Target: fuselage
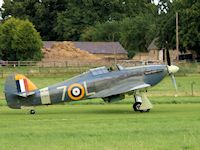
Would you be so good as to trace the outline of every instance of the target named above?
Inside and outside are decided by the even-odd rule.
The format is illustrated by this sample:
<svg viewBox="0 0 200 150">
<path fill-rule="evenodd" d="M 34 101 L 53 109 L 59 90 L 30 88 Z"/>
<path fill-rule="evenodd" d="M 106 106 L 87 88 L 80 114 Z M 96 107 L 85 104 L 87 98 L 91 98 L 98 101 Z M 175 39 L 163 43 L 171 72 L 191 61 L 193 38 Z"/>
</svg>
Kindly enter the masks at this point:
<svg viewBox="0 0 200 150">
<path fill-rule="evenodd" d="M 101 91 L 122 85 L 126 86 L 126 84 L 134 84 L 139 81 L 143 82 L 152 86 L 157 84 L 168 74 L 168 70 L 166 65 L 148 65 L 144 66 L 125 68 L 121 70 L 109 71 L 105 68 L 95 69 L 91 70 L 80 75 L 74 77 L 70 79 L 54 85 L 34 91 L 35 94 L 25 98 L 22 97 L 18 98 L 19 105 L 15 108 L 20 108 L 23 106 L 28 106 L 47 105 L 65 102 L 83 100 L 90 98 L 93 95 Z"/>
</svg>

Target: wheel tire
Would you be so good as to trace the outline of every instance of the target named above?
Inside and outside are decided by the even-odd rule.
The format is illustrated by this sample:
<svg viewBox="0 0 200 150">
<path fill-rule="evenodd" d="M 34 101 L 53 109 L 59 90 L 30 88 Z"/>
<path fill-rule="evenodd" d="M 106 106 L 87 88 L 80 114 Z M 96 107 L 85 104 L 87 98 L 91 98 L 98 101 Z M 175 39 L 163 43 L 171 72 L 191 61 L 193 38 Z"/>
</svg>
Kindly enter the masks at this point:
<svg viewBox="0 0 200 150">
<path fill-rule="evenodd" d="M 30 114 L 35 114 L 35 110 L 30 110 Z"/>
<path fill-rule="evenodd" d="M 149 112 L 150 110 L 151 109 L 147 109 L 145 110 L 140 110 L 141 113 L 145 112 Z"/>
<path fill-rule="evenodd" d="M 135 102 L 133 105 L 133 110 L 136 111 L 141 111 L 139 109 L 141 105 L 141 102 Z"/>
</svg>

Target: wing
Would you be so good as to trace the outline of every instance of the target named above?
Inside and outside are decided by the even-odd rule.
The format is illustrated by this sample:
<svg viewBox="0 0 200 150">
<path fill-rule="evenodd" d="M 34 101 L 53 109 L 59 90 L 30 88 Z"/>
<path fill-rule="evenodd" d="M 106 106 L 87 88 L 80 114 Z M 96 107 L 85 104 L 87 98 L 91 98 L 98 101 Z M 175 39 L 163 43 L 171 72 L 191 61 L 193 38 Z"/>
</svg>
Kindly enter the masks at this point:
<svg viewBox="0 0 200 150">
<path fill-rule="evenodd" d="M 99 98 L 106 97 L 119 94 L 125 93 L 139 89 L 146 88 L 152 86 L 149 84 L 147 84 L 141 81 L 140 82 L 128 84 L 126 82 L 126 86 L 125 84 L 118 85 L 108 89 L 103 90 L 94 94 L 95 95 L 93 95 L 88 98 Z"/>
</svg>

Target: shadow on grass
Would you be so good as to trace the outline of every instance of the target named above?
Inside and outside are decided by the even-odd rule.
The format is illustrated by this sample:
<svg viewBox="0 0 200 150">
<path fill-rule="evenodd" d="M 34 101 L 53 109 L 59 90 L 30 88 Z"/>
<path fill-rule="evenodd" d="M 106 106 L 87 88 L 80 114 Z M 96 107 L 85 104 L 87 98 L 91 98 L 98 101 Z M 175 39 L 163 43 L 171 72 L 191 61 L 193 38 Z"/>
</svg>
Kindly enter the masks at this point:
<svg viewBox="0 0 200 150">
<path fill-rule="evenodd" d="M 192 107 L 197 107 L 200 105 L 196 104 L 157 104 L 149 111 L 151 112 L 136 112 L 132 109 L 132 105 L 121 104 L 115 104 L 113 105 L 67 105 L 60 105 L 54 106 L 54 105 L 46 107 L 45 106 L 41 106 L 35 107 L 36 114 L 32 115 L 29 113 L 30 109 L 16 110 L 5 107 L 7 106 L 0 107 L 0 117 L 4 115 L 8 115 L 6 116 L 13 115 L 11 116 L 16 115 L 16 116 L 23 115 L 29 115 L 33 116 L 44 115 L 66 115 L 70 116 L 77 115 L 75 116 L 82 115 L 124 115 L 128 114 L 137 115 L 158 114 L 171 114 L 181 112 L 187 112 L 191 111 Z"/>
<path fill-rule="evenodd" d="M 52 108 L 44 109 L 46 108 L 38 109 L 36 108 L 35 110 L 36 112 L 37 113 L 31 116 L 44 115 L 69 115 L 88 115 L 103 115 L 101 114 L 108 115 L 115 115 L 132 114 L 148 114 L 152 112 L 143 113 L 139 112 L 136 112 L 130 109 L 111 109 L 92 109 L 84 109 L 86 108 L 81 109 L 77 110 L 79 109 L 62 110 L 64 109 L 58 110 L 60 109 L 50 109 Z M 29 114 L 29 110 L 12 110 L 6 109 L 8 110 L 3 109 L 5 110 L 0 110 L 0 116 L 5 115 L 9 116 L 10 115 L 17 115 L 15 116 L 22 115 L 32 115 L 30 114 Z"/>
</svg>

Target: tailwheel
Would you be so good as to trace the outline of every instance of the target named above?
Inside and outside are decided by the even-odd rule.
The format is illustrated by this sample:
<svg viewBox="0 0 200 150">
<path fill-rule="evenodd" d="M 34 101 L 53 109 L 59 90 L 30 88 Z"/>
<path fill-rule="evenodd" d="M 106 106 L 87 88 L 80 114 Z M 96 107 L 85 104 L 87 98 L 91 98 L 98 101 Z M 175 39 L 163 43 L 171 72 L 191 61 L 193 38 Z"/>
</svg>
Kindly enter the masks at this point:
<svg viewBox="0 0 200 150">
<path fill-rule="evenodd" d="M 30 110 L 30 114 L 35 114 L 35 110 L 31 109 L 33 110 Z"/>
<path fill-rule="evenodd" d="M 140 111 L 141 102 L 135 102 L 133 105 L 134 112 L 135 111 Z"/>
</svg>

